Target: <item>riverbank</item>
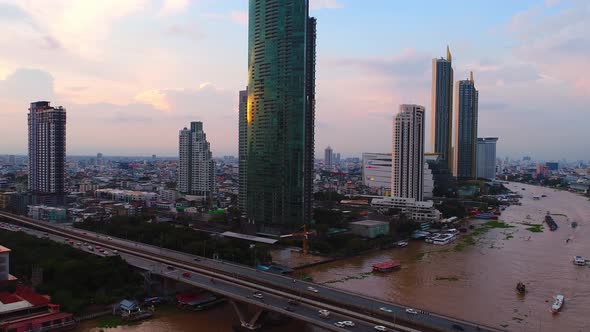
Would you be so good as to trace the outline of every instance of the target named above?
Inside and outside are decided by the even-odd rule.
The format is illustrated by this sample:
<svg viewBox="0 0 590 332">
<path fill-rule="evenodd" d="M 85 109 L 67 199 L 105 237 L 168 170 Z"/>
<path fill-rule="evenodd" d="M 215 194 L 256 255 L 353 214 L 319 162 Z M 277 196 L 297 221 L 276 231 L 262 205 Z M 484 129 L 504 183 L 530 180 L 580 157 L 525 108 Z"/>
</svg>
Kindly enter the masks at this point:
<svg viewBox="0 0 590 332">
<path fill-rule="evenodd" d="M 407 248 L 387 250 L 316 266 L 302 271 L 318 282 L 330 282 L 336 287 L 430 311 L 475 321 L 509 330 L 532 331 L 556 329 L 571 331 L 583 331 L 586 325 L 584 310 L 590 306 L 590 268 L 576 267 L 571 263 L 574 255 L 590 256 L 590 245 L 582 239 L 590 236 L 590 204 L 584 197 L 544 187 L 510 184 L 509 188 L 524 195 L 521 206 L 514 205 L 506 209 L 499 220 L 507 224 L 492 225 L 501 227 L 485 227 L 486 221 L 473 221 L 477 228 L 470 234 L 448 245 L 437 246 L 413 240 Z M 398 271 L 387 274 L 368 274 L 372 264 L 390 259 L 400 262 L 403 267 Z M 566 296 L 566 306 L 560 315 L 551 316 L 548 309 L 553 296 L 559 292 Z M 560 229 L 554 232 L 536 225 L 541 225 L 548 210 L 553 214 L 564 214 L 568 217 L 556 217 Z M 523 281 L 527 287 L 527 294 L 523 297 L 518 297 L 514 289 L 518 281 Z M 578 222 L 578 227 L 572 229 L 568 220 Z M 535 201 L 532 196 L 540 196 L 544 194 L 548 196 Z"/>
</svg>

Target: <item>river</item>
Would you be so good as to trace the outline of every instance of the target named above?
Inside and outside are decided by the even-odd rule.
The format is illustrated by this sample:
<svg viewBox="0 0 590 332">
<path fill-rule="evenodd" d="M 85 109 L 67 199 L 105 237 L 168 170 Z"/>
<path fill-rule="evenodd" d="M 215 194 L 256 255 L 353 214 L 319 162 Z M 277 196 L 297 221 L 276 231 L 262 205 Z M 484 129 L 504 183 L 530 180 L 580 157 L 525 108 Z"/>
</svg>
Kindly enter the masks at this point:
<svg viewBox="0 0 590 332">
<path fill-rule="evenodd" d="M 495 228 L 476 238 L 477 243 L 458 252 L 454 248 L 460 240 L 443 247 L 413 240 L 407 248 L 382 251 L 308 268 L 304 272 L 313 277 L 316 282 L 328 282 L 332 286 L 438 313 L 477 322 L 511 331 L 590 331 L 590 268 L 574 266 L 571 261 L 575 255 L 590 256 L 590 203 L 586 198 L 567 192 L 540 187 L 511 183 L 507 187 L 524 195 L 521 206 L 510 206 L 499 219 L 515 227 L 502 229 Z M 237 322 L 231 306 L 227 305 L 203 312 L 179 313 L 163 315 L 142 323 L 105 331 L 191 331 L 214 332 L 229 331 Z M 548 210 L 552 213 L 559 225 L 558 231 L 552 232 L 546 227 L 539 233 L 530 232 L 523 223 L 542 223 Z M 402 270 L 387 274 L 371 274 L 371 264 L 390 259 L 402 262 Z M 561 313 L 552 316 L 550 309 L 552 298 L 559 293 L 565 295 L 565 304 Z M 292 322 L 280 327 L 283 332 L 302 331 L 301 324 Z M 517 281 L 523 281 L 527 287 L 526 296 L 516 295 L 515 288 Z M 98 332 L 97 328 L 82 325 L 79 331 Z M 576 229 L 570 227 L 570 221 L 577 221 L 579 225 Z M 532 197 L 544 195 L 548 196 L 536 201 Z M 267 331 L 275 331 L 279 328 L 268 327 Z"/>
</svg>

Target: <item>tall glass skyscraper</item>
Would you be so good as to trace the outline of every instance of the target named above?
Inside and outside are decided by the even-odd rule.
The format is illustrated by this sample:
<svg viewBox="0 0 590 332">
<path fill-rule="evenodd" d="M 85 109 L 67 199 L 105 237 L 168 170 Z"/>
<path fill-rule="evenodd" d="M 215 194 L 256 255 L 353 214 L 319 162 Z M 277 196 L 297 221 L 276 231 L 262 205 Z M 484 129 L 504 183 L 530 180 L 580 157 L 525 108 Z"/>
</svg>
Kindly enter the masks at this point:
<svg viewBox="0 0 590 332">
<path fill-rule="evenodd" d="M 246 119 L 246 180 L 246 214 L 250 223 L 254 223 L 260 231 L 274 233 L 293 230 L 310 221 L 313 178 L 315 97 L 315 56 L 316 20 L 309 17 L 309 5 L 307 0 L 249 0 L 249 34 L 248 89 Z"/>
<path fill-rule="evenodd" d="M 238 206 L 241 211 L 246 211 L 246 198 L 247 192 L 246 188 L 247 172 L 247 107 L 248 93 L 247 89 L 239 91 L 239 145 L 238 149 L 239 167 L 239 185 Z"/>
<path fill-rule="evenodd" d="M 62 107 L 52 107 L 48 101 L 38 101 L 30 104 L 28 119 L 28 144 L 29 160 L 28 167 L 29 171 L 28 186 L 29 191 L 37 195 L 48 195 L 55 196 L 56 200 L 50 199 L 52 204 L 59 204 L 65 191 L 65 177 L 66 171 L 65 167 L 66 151 L 66 110 Z"/>
<path fill-rule="evenodd" d="M 452 131 L 453 113 L 452 109 L 453 97 L 453 77 L 452 58 L 448 45 L 446 58 L 432 59 L 432 102 L 431 131 L 432 147 L 435 153 L 440 154 L 440 161 L 447 164 L 449 170 L 452 170 Z"/>
<path fill-rule="evenodd" d="M 472 71 L 469 79 L 459 81 L 456 90 L 457 100 L 454 119 L 456 132 L 455 136 L 454 153 L 453 163 L 454 161 L 453 175 L 458 178 L 463 178 L 472 179 L 476 177 L 477 130 L 478 124 L 478 90 L 476 90 Z"/>
</svg>

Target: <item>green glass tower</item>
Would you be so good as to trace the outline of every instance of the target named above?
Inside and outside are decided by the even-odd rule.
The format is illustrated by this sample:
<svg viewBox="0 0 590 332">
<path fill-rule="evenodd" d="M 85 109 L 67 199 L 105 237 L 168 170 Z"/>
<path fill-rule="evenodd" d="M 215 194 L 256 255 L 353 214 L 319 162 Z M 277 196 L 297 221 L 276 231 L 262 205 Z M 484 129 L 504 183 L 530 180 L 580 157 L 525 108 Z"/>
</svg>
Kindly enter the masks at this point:
<svg viewBox="0 0 590 332">
<path fill-rule="evenodd" d="M 248 84 L 246 117 L 241 117 L 241 128 L 244 120 L 246 131 L 239 146 L 245 146 L 245 177 L 240 184 L 247 192 L 240 204 L 246 207 L 246 215 L 250 223 L 256 224 L 258 231 L 276 234 L 291 231 L 310 221 L 313 177 L 315 98 L 315 56 L 316 20 L 309 17 L 309 5 L 307 0 L 249 0 L 249 31 Z"/>
</svg>

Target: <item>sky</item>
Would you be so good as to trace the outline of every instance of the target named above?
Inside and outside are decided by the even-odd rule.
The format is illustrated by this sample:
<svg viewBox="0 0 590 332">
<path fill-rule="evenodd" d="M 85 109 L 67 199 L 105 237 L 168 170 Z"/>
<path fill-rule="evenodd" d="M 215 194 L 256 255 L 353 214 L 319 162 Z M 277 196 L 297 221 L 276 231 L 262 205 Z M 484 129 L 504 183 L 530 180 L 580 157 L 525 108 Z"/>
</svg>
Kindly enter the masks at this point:
<svg viewBox="0 0 590 332">
<path fill-rule="evenodd" d="M 430 151 L 431 74 L 432 58 L 444 56 L 446 46 L 450 45 L 456 80 L 465 79 L 471 69 L 479 92 L 479 136 L 498 136 L 498 155 L 514 157 L 529 155 L 537 159 L 590 159 L 590 2 L 585 0 L 394 1 L 390 0 L 310 0 L 311 14 L 318 18 L 316 110 L 316 154 L 319 158 L 328 145 L 344 156 L 358 156 L 363 152 L 386 152 L 391 150 L 392 120 L 402 102 L 424 105 L 427 111 L 426 150 Z M 178 131 L 193 121 L 202 121 L 214 156 L 237 155 L 238 111 L 238 92 L 247 85 L 247 0 L 0 0 L 0 154 L 27 154 L 27 110 L 31 101 L 48 100 L 67 109 L 67 154 L 72 155 L 143 155 L 176 156 L 178 148 Z"/>
</svg>

